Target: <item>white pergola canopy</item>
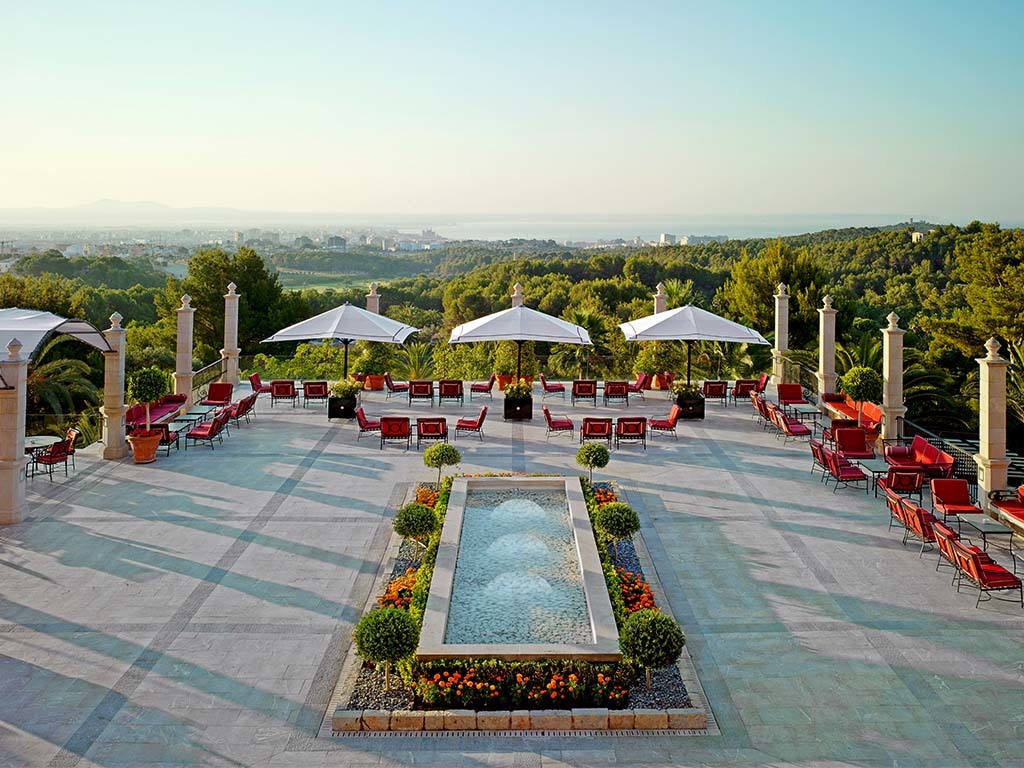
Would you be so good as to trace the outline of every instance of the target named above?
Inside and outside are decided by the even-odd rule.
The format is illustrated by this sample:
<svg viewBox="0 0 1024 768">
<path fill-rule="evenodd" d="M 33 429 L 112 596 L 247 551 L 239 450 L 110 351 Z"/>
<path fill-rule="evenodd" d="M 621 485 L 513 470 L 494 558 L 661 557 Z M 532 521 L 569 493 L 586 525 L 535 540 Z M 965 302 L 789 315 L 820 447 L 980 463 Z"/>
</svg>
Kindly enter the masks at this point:
<svg viewBox="0 0 1024 768">
<path fill-rule="evenodd" d="M 89 322 L 61 317 L 52 313 L 37 310 L 14 308 L 0 309 L 0 346 L 6 347 L 11 340 L 16 338 L 21 344 L 24 356 L 31 360 L 49 337 L 55 334 L 69 335 L 101 351 L 111 351 L 102 332 Z"/>
</svg>

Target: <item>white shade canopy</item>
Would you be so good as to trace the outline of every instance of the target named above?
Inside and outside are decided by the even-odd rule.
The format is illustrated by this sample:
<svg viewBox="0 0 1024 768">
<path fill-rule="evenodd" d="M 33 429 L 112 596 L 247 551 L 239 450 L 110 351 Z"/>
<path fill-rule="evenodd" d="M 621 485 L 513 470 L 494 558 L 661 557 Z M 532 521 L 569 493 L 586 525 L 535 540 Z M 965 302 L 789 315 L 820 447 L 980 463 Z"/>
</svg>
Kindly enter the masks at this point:
<svg viewBox="0 0 1024 768">
<path fill-rule="evenodd" d="M 687 306 L 651 315 L 618 325 L 629 341 L 679 340 L 688 341 L 703 340 L 768 345 L 768 341 L 757 331 L 692 305 Z"/>
<path fill-rule="evenodd" d="M 452 330 L 449 343 L 462 343 L 488 341 L 538 341 L 555 343 L 582 344 L 588 345 L 592 343 L 586 329 L 582 327 L 524 306 L 518 306 L 483 317 L 458 326 Z"/>
<path fill-rule="evenodd" d="M 400 344 L 419 329 L 346 303 L 345 304 L 288 327 L 263 340 L 263 342 L 299 341 L 317 339 L 339 339 L 347 344 L 358 340 Z"/>
<path fill-rule="evenodd" d="M 100 330 L 87 321 L 64 318 L 49 312 L 29 309 L 7 308 L 0 310 L 0 346 L 5 348 L 10 341 L 15 338 L 22 344 L 22 355 L 31 360 L 48 337 L 55 334 L 61 334 L 71 336 L 101 351 L 111 351 L 108 343 Z"/>
</svg>

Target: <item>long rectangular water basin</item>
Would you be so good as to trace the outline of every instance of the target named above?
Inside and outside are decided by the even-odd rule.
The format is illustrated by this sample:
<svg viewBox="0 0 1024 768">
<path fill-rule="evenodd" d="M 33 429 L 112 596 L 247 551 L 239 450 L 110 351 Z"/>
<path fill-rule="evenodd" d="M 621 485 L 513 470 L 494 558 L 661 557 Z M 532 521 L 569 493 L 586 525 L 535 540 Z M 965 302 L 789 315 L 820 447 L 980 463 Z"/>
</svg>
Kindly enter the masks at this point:
<svg viewBox="0 0 1024 768">
<path fill-rule="evenodd" d="M 426 608 L 417 655 L 418 659 L 482 657 L 517 659 L 577 658 L 594 661 L 614 661 L 620 659 L 617 631 L 579 479 L 575 477 L 542 478 L 455 478 L 452 488 Z"/>
</svg>

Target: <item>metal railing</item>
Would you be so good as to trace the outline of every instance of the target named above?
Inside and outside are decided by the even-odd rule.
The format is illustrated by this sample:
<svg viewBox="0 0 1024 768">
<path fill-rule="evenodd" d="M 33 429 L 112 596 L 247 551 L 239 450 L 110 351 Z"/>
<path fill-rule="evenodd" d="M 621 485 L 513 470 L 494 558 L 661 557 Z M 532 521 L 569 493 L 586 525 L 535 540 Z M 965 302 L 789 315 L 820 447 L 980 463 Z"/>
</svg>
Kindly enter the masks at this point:
<svg viewBox="0 0 1024 768">
<path fill-rule="evenodd" d="M 208 393 L 210 384 L 220 380 L 223 376 L 226 370 L 226 360 L 220 359 L 194 372 L 192 385 L 191 396 L 192 402 L 199 402 L 205 399 Z"/>
<path fill-rule="evenodd" d="M 818 386 L 817 371 L 788 358 L 784 358 L 784 378 L 785 382 L 800 383 L 806 397 L 812 404 L 817 404 L 819 395 Z"/>
</svg>

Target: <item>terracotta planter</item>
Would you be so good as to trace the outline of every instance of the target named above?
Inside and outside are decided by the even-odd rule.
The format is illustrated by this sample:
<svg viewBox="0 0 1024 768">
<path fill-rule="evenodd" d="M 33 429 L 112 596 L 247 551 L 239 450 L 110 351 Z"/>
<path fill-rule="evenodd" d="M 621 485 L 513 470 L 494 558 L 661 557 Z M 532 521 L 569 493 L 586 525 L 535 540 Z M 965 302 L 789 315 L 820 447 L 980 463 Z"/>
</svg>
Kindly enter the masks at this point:
<svg viewBox="0 0 1024 768">
<path fill-rule="evenodd" d="M 369 374 L 365 376 L 364 387 L 365 390 L 376 391 L 380 391 L 384 389 L 385 383 L 384 375 L 377 375 Z"/>
<path fill-rule="evenodd" d="M 653 378 L 653 389 L 667 390 L 670 389 L 675 377 L 673 374 L 655 374 Z"/>
<path fill-rule="evenodd" d="M 497 375 L 496 379 L 497 383 L 497 386 L 500 391 L 503 391 L 507 385 L 513 381 L 515 377 L 511 375 Z"/>
<path fill-rule="evenodd" d="M 145 464 L 154 462 L 163 432 L 157 430 L 141 430 L 126 438 L 132 449 L 135 464 Z"/>
</svg>

